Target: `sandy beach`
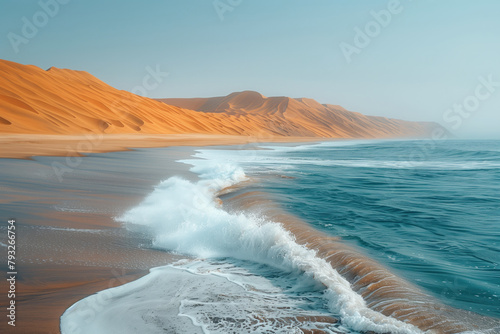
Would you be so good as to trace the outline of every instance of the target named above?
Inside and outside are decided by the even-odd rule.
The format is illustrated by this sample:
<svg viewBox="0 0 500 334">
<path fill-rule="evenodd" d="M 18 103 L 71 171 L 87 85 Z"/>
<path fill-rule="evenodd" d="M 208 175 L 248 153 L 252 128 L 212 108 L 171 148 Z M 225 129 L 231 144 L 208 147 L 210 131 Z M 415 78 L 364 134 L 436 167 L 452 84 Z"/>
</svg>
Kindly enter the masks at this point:
<svg viewBox="0 0 500 334">
<path fill-rule="evenodd" d="M 16 326 L 13 332 L 4 320 L 0 324 L 0 332 L 31 333 L 59 333 L 59 318 L 64 311 L 75 302 L 95 292 L 128 282 L 148 273 L 148 268 L 168 264 L 181 257 L 164 252 L 152 250 L 147 246 L 150 239 L 130 234 L 112 218 L 139 201 L 159 182 L 172 175 L 180 175 L 189 179 L 194 178 L 185 165 L 174 162 L 178 159 L 188 157 L 194 149 L 190 148 L 171 147 L 162 149 L 142 149 L 137 151 L 96 154 L 83 158 L 78 166 L 58 177 L 52 165 L 56 163 L 65 164 L 65 157 L 34 157 L 30 160 L 10 159 L 0 159 L 0 177 L 1 181 L 0 205 L 3 216 L 16 219 L 17 233 L 17 259 L 18 273 L 16 285 Z M 2 257 L 2 270 L 7 271 L 7 265 Z M 0 306 L 4 311 L 7 306 L 3 298 Z M 7 289 L 4 279 L 1 284 L 2 289 Z M 7 233 L 3 224 L 1 233 Z"/>
<path fill-rule="evenodd" d="M 191 156 L 196 147 L 211 145 L 235 145 L 239 148 L 255 145 L 263 141 L 286 142 L 309 142 L 319 140 L 313 137 L 275 137 L 267 135 L 250 136 L 200 134 L 107 134 L 92 133 L 84 135 L 17 134 L 0 134 L 0 206 L 4 217 L 15 219 L 18 234 L 17 241 L 18 270 L 16 304 L 16 333 L 59 333 L 59 318 L 66 309 L 77 301 L 96 292 L 134 280 L 148 273 L 150 268 L 167 264 L 179 259 L 179 256 L 142 247 L 152 239 L 134 237 L 112 218 L 139 202 L 162 180 L 174 175 L 193 180 L 196 176 L 188 171 L 188 166 L 174 161 Z M 1 322 L 0 329 L 9 330 L 6 322 Z M 2 268 L 7 272 L 7 263 L 2 259 Z M 3 299 L 0 306 L 4 309 L 8 306 Z M 6 280 L 1 282 L 2 288 L 7 288 Z M 2 226 L 2 231 L 6 233 L 6 226 Z"/>
<path fill-rule="evenodd" d="M 99 153 L 115 151 L 125 151 L 137 148 L 146 148 L 176 146 L 193 146 L 197 147 L 219 145 L 242 145 L 266 142 L 279 142 L 286 143 L 319 141 L 318 137 L 302 137 L 258 136 L 224 135 L 202 134 L 96 134 L 66 135 L 28 134 L 0 134 L 0 158 L 8 158 L 27 159 L 33 156 L 57 156 L 70 157 L 81 156 L 91 153 Z"/>
</svg>

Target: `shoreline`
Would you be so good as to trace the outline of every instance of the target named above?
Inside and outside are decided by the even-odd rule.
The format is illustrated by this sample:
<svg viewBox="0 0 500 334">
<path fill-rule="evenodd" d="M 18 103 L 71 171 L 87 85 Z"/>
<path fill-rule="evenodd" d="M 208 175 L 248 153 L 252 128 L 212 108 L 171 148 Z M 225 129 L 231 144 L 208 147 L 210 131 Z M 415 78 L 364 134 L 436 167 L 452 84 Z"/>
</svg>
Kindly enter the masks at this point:
<svg viewBox="0 0 500 334">
<path fill-rule="evenodd" d="M 200 135 L 100 135 L 96 134 L 72 136 L 53 135 L 0 134 L 0 175 L 1 185 L 0 204 L 3 208 L 4 218 L 15 218 L 18 225 L 18 259 L 19 275 L 16 282 L 19 292 L 16 299 L 17 317 L 15 332 L 59 333 L 60 317 L 75 302 L 100 291 L 133 281 L 148 274 L 150 268 L 164 265 L 186 257 L 150 249 L 138 251 L 138 245 L 146 240 L 131 242 L 120 223 L 114 221 L 113 217 L 141 201 L 160 181 L 172 176 L 181 176 L 192 181 L 198 177 L 189 171 L 190 166 L 175 161 L 191 157 L 196 148 L 215 145 L 243 147 L 253 143 L 275 142 L 294 143 L 317 141 L 321 138 L 300 138 L 286 137 L 268 138 L 240 136 Z M 131 260 L 140 262 L 144 265 L 132 265 L 118 259 L 123 254 Z M 12 330 L 5 322 L 0 322 L 0 330 Z M 124 193 L 111 189 L 117 184 L 126 189 Z M 7 299 L 1 299 L 0 307 L 5 309 Z M 62 167 L 63 173 L 58 174 L 55 164 Z M 102 183 L 102 172 L 107 180 Z M 7 264 L 2 261 L 0 265 L 6 268 Z M 110 235 L 101 238 L 100 233 Z M 125 175 L 116 178 L 116 173 Z M 140 178 L 148 174 L 147 180 Z"/>
<path fill-rule="evenodd" d="M 125 152 L 118 151 L 86 156 L 75 170 L 65 175 L 63 180 L 56 189 L 45 190 L 37 183 L 21 186 L 14 195 L 17 174 L 18 180 L 27 175 L 43 176 L 45 184 L 57 185 L 55 176 L 47 178 L 48 173 L 53 173 L 52 163 L 64 163 L 68 157 L 48 157 L 38 156 L 28 160 L 0 159 L 8 167 L 0 171 L 1 179 L 7 181 L 6 192 L 0 196 L 0 204 L 15 205 L 14 213 L 29 209 L 16 218 L 20 223 L 24 245 L 20 244 L 19 256 L 32 261 L 19 264 L 24 276 L 18 281 L 19 290 L 23 291 L 19 297 L 18 329 L 25 327 L 31 333 L 35 327 L 42 333 L 58 333 L 60 316 L 74 303 L 97 292 L 133 281 L 148 274 L 149 269 L 171 263 L 178 259 L 189 258 L 147 248 L 147 237 L 130 236 L 113 218 L 144 199 L 160 181 L 172 176 L 181 176 L 192 181 L 199 177 L 189 171 L 190 166 L 176 161 L 192 157 L 193 152 L 202 146 L 147 148 Z M 309 248 L 318 249 L 320 256 L 331 261 L 332 267 L 354 277 L 380 271 L 380 266 L 369 258 L 361 257 L 364 267 L 352 271 L 345 262 L 337 263 L 329 257 L 338 253 L 351 262 L 360 262 L 359 251 L 346 246 L 339 238 L 327 237 L 296 217 L 273 205 L 273 201 L 261 194 L 252 195 L 246 184 L 239 189 L 226 195 L 225 190 L 219 195 L 223 205 L 228 204 L 247 210 L 264 207 L 269 215 L 285 225 L 287 230 L 297 237 L 298 243 Z M 394 285 L 402 287 L 415 297 L 433 303 L 433 299 L 409 286 L 402 279 L 395 279 Z M 439 311 L 458 319 L 466 314 L 437 303 Z M 66 240 L 72 246 L 59 244 L 60 240 Z M 236 145 L 222 145 L 234 149 Z M 51 208 L 44 211 L 40 205 Z M 42 315 L 41 309 L 51 317 Z M 118 189 L 107 189 L 118 185 Z M 32 165 L 31 174 L 27 167 Z M 379 301 L 376 296 L 372 303 Z M 424 308 L 417 312 L 427 312 Z M 6 324 L 0 324 L 1 330 Z M 58 250 L 51 249 L 55 245 Z"/>
<path fill-rule="evenodd" d="M 273 142 L 280 143 L 293 143 L 312 142 L 332 140 L 344 140 L 349 138 L 292 137 L 274 136 L 246 136 L 199 134 L 167 134 L 163 135 L 151 134 L 103 134 L 91 133 L 83 135 L 59 135 L 37 134 L 0 134 L 0 158 L 21 159 L 31 159 L 36 156 L 57 156 L 76 157 L 94 153 L 102 153 L 128 151 L 139 148 L 182 147 L 198 147 L 219 145 L 226 146 Z"/>
<path fill-rule="evenodd" d="M 195 179 L 195 175 L 189 172 L 189 166 L 175 161 L 192 155 L 196 147 L 169 147 L 122 152 L 113 152 L 91 155 L 82 158 L 80 164 L 58 179 L 52 164 L 65 163 L 66 157 L 49 157 L 37 156 L 27 160 L 13 159 L 0 159 L 0 190 L 0 206 L 4 220 L 15 218 L 17 238 L 16 317 L 16 326 L 12 327 L 3 319 L 0 323 L 0 332 L 25 333 L 59 333 L 60 317 L 64 311 L 79 300 L 105 289 L 133 281 L 149 273 L 150 268 L 165 265 L 187 257 L 148 248 L 149 237 L 127 231 L 123 225 L 112 219 L 140 201 L 162 180 L 177 174 L 187 179 Z M 0 308 L 6 310 L 8 299 L 3 297 L 0 301 Z M 6 257 L 2 257 L 0 265 L 7 272 Z M 1 224 L 0 232 L 6 234 L 6 224 Z M 2 242 L 1 249 L 6 249 Z"/>
<path fill-rule="evenodd" d="M 128 135 L 116 134 L 58 135 L 30 134 L 0 134 L 0 164 L 6 166 L 0 172 L 1 188 L 0 201 L 5 218 L 16 218 L 21 231 L 32 229 L 34 233 L 19 240 L 18 263 L 20 275 L 17 279 L 18 290 L 16 332 L 59 333 L 60 317 L 64 311 L 79 300 L 102 290 L 130 282 L 148 274 L 150 268 L 166 264 L 184 257 L 153 250 L 145 251 L 149 255 L 154 254 L 157 260 L 139 268 L 111 262 L 90 265 L 81 258 L 74 259 L 61 252 L 51 252 L 53 248 L 64 249 L 68 255 L 74 252 L 66 245 L 60 248 L 59 240 L 45 240 L 43 244 L 35 234 L 45 227 L 69 229 L 63 239 L 69 244 L 77 238 L 78 230 L 93 229 L 106 231 L 124 229 L 112 219 L 116 213 L 131 207 L 142 200 L 160 181 L 175 175 L 180 175 L 191 180 L 197 177 L 189 171 L 189 165 L 173 162 L 182 158 L 189 158 L 197 148 L 207 146 L 240 146 L 269 142 L 296 143 L 329 140 L 325 138 L 289 137 L 269 137 L 191 134 L 156 135 L 152 134 Z M 115 160 L 109 165 L 107 160 L 104 170 L 112 177 L 128 163 L 139 169 L 149 168 L 153 176 L 146 182 L 137 182 L 137 175 L 128 179 L 116 179 L 101 185 L 97 182 L 85 184 L 83 179 L 98 173 L 104 167 L 89 160 L 103 161 L 110 157 Z M 132 188 L 130 194 L 106 193 L 106 186 L 111 186 L 124 182 Z M 56 211 L 57 202 L 79 202 L 84 208 L 71 208 L 67 211 Z M 121 204 L 111 212 L 98 212 L 105 205 L 115 207 L 117 202 Z M 157 167 L 165 162 L 168 167 L 166 172 L 158 172 Z M 111 243 L 123 245 L 123 237 L 114 239 Z M 6 322 L 0 322 L 0 329 L 11 330 Z M 98 208 L 96 212 L 87 212 L 85 206 Z M 91 262 L 101 255 L 88 254 Z M 164 151 L 168 151 L 162 160 L 157 157 Z M 7 307 L 6 300 L 0 301 L 0 307 Z M 139 162 L 133 161 L 135 156 L 140 156 Z M 146 255 L 134 255 L 143 260 Z M 55 164 L 61 167 L 59 175 Z M 0 265 L 6 268 L 7 264 L 2 261 Z M 135 174 L 128 169 L 127 173 Z"/>
<path fill-rule="evenodd" d="M 339 238 L 326 235 L 304 221 L 282 209 L 265 193 L 251 191 L 253 182 L 244 183 L 237 183 L 227 188 L 222 188 L 218 195 L 220 204 L 227 210 L 262 213 L 272 221 L 277 222 L 287 231 L 294 236 L 293 240 L 300 246 L 316 251 L 317 259 L 325 261 L 348 282 L 354 292 L 364 299 L 369 309 L 404 323 L 408 323 L 423 330 L 437 329 L 443 333 L 466 330 L 464 319 L 470 320 L 475 319 L 486 323 L 494 320 L 461 309 L 457 309 L 447 306 L 432 296 L 394 273 L 356 248 L 350 247 Z M 147 216 L 147 221 L 156 221 L 151 217 Z M 326 281 L 318 281 L 330 288 Z M 396 311 L 405 309 L 404 313 Z"/>
</svg>

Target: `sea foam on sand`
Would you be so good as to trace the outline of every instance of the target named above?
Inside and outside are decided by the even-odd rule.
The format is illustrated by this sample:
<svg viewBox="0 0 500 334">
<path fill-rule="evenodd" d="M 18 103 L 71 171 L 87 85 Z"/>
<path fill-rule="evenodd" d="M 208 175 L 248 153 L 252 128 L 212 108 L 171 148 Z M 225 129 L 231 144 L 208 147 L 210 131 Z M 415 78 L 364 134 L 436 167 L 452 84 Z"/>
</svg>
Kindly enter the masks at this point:
<svg viewBox="0 0 500 334">
<path fill-rule="evenodd" d="M 328 262 L 316 256 L 316 252 L 296 243 L 293 235 L 277 223 L 265 218 L 244 213 L 230 213 L 223 210 L 216 199 L 217 193 L 223 189 L 246 179 L 243 170 L 236 165 L 203 160 L 197 160 L 192 169 L 201 177 L 197 183 L 174 177 L 160 183 L 155 189 L 141 204 L 125 213 L 118 219 L 132 229 L 148 230 L 153 237 L 153 245 L 158 248 L 204 258 L 232 258 L 269 266 L 285 272 L 307 277 L 324 286 L 322 297 L 330 312 L 340 318 L 342 324 L 352 330 L 399 333 L 421 333 L 418 328 L 369 309 L 361 296 L 352 290 L 350 285 Z M 172 277 L 172 269 L 161 268 L 153 270 L 144 278 L 117 288 L 103 291 L 96 295 L 90 296 L 75 304 L 64 313 L 61 319 L 61 329 L 64 334 L 71 333 L 155 332 L 151 326 L 159 329 L 166 320 L 162 316 L 170 317 L 176 312 L 183 316 L 182 309 L 159 312 L 157 310 L 171 307 L 177 303 L 167 297 L 176 291 L 181 296 L 191 296 L 188 287 L 170 285 L 163 276 Z M 160 296 L 163 290 L 166 298 L 157 297 L 152 304 L 132 297 L 135 292 L 152 288 L 150 294 Z M 196 317 L 191 317 L 193 325 L 206 329 L 209 324 L 203 323 Z M 186 306 L 185 298 L 178 298 L 177 305 Z M 111 317 L 106 310 L 111 309 L 120 310 Z M 137 309 L 136 302 L 146 307 Z M 184 282 L 181 278 L 172 282 Z"/>
</svg>

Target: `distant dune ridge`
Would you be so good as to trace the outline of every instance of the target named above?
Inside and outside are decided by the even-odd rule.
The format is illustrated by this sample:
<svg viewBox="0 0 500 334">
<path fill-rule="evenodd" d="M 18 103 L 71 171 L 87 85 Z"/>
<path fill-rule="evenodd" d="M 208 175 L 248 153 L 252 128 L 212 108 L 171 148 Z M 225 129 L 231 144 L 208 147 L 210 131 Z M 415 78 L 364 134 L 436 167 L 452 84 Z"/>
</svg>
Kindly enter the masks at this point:
<svg viewBox="0 0 500 334">
<path fill-rule="evenodd" d="M 367 116 L 360 113 L 348 111 L 340 106 L 328 104 L 321 104 L 314 100 L 305 98 L 271 97 L 267 98 L 256 92 L 245 91 L 233 93 L 224 97 L 181 99 L 177 98 L 167 99 L 157 99 L 167 104 L 212 114 L 224 114 L 233 119 L 232 123 L 244 128 L 247 123 L 256 124 L 267 133 L 279 136 L 292 136 L 342 138 L 368 138 L 407 137 L 420 137 L 431 136 L 434 129 L 442 129 L 439 124 L 428 122 L 412 122 L 382 117 Z"/>
<path fill-rule="evenodd" d="M 364 115 L 346 110 L 339 106 L 318 103 L 313 99 L 280 97 L 265 97 L 256 92 L 248 91 L 233 93 L 224 97 L 181 99 L 151 99 L 113 88 L 86 72 L 65 69 L 51 68 L 46 71 L 35 66 L 0 60 L 0 133 L 21 134 L 75 134 L 98 133 L 121 134 L 185 134 L 190 133 L 258 136 L 264 138 L 290 136 L 301 137 L 353 138 L 430 137 L 435 130 L 446 131 L 436 123 L 412 122 Z"/>
</svg>

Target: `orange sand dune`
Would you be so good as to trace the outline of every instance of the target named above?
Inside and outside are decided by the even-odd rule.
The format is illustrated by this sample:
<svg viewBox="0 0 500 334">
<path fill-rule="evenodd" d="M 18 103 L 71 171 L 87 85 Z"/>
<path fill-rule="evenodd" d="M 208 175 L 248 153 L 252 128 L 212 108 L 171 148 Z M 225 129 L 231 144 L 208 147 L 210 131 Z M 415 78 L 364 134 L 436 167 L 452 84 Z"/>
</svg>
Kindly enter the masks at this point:
<svg viewBox="0 0 500 334">
<path fill-rule="evenodd" d="M 241 92 L 222 97 L 199 99 L 166 99 L 159 101 L 143 97 L 111 87 L 86 72 L 53 68 L 46 71 L 34 66 L 0 60 L 0 134 L 78 134 L 95 133 L 118 134 L 207 134 L 257 136 L 261 139 L 287 136 L 304 137 L 351 138 L 373 138 L 411 136 L 427 136 L 438 124 L 409 122 L 379 117 L 373 117 L 347 111 L 338 106 L 320 104 L 314 100 L 279 97 L 266 98 L 255 92 Z"/>
<path fill-rule="evenodd" d="M 246 133 L 248 124 L 258 124 L 261 130 L 276 136 L 293 136 L 339 138 L 378 138 L 401 137 L 430 137 L 434 130 L 437 137 L 441 134 L 447 134 L 446 130 L 436 123 L 424 122 L 412 122 L 382 117 L 366 116 L 360 113 L 348 111 L 340 106 L 328 104 L 321 104 L 314 100 L 305 98 L 273 97 L 267 98 L 256 92 L 246 91 L 233 93 L 224 97 L 181 99 L 183 98 L 157 99 L 167 104 L 204 112 L 211 115 L 216 114 L 227 115 L 232 124 L 237 124 L 242 128 L 242 132 Z"/>
</svg>

